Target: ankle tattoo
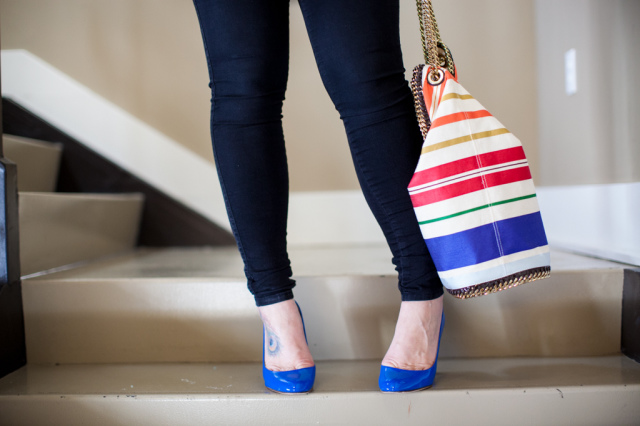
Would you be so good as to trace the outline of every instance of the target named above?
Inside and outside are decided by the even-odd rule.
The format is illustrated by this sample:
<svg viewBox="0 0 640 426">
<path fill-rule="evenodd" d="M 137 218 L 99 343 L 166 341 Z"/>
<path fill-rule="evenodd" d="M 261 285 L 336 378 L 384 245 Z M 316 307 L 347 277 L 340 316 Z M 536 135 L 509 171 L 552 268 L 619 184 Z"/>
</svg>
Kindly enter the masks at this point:
<svg viewBox="0 0 640 426">
<path fill-rule="evenodd" d="M 277 335 L 273 331 L 266 327 L 266 335 L 267 351 L 270 356 L 276 356 L 280 352 L 281 346 L 280 341 Z"/>
</svg>

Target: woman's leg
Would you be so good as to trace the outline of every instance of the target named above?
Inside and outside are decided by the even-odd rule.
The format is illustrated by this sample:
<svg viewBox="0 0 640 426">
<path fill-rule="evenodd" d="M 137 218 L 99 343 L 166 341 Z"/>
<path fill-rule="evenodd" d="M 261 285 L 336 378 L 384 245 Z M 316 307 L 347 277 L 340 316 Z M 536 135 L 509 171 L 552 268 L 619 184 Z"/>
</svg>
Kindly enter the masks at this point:
<svg viewBox="0 0 640 426">
<path fill-rule="evenodd" d="M 244 262 L 249 289 L 255 297 L 258 306 L 271 304 L 292 298 L 294 284 L 286 247 L 286 230 L 288 199 L 288 172 L 281 118 L 282 105 L 288 77 L 289 38 L 288 21 L 289 0 L 262 1 L 254 0 L 194 0 L 201 27 L 209 69 L 212 98 L 211 131 L 215 161 L 231 225 Z"/>
<path fill-rule="evenodd" d="M 290 370 L 302 363 L 313 365 L 305 340 L 299 315 L 293 299 L 292 289 L 295 285 L 286 248 L 286 232 L 288 201 L 288 172 L 281 118 L 282 108 L 288 75 L 289 45 L 289 0 L 194 0 L 202 33 L 209 71 L 212 96 L 211 132 L 215 160 L 229 218 L 244 264 L 249 289 L 255 298 L 268 334 L 273 339 L 265 352 L 267 367 L 274 370 Z"/>
<path fill-rule="evenodd" d="M 430 361 L 421 355 L 416 359 L 409 354 L 435 353 L 425 337 L 437 333 L 441 314 L 442 286 L 419 229 L 407 189 L 421 151 L 422 140 L 415 115 L 412 95 L 405 79 L 399 36 L 399 0 L 325 0 L 321 1 L 299 0 L 323 82 L 344 122 L 357 175 L 367 201 L 383 231 L 393 254 L 393 260 L 399 275 L 399 288 L 403 299 L 396 337 L 390 351 L 393 355 L 393 364 L 401 368 L 406 365 L 423 365 Z"/>
</svg>

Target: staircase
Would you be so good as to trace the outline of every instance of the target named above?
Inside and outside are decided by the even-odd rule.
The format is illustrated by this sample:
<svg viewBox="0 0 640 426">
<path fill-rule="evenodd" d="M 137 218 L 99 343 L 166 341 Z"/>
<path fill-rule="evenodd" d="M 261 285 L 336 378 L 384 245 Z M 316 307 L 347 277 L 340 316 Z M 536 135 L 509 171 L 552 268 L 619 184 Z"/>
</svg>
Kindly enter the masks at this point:
<svg viewBox="0 0 640 426">
<path fill-rule="evenodd" d="M 626 265 L 552 251 L 552 278 L 486 297 L 461 301 L 445 295 L 446 322 L 435 386 L 429 391 L 390 395 L 377 391 L 378 364 L 391 340 L 400 301 L 389 251 L 384 245 L 298 246 L 290 249 L 297 280 L 296 297 L 304 311 L 310 347 L 318 366 L 315 390 L 307 395 L 276 395 L 265 390 L 261 377 L 261 324 L 243 276 L 241 260 L 234 247 L 160 248 L 135 247 L 143 198 L 140 194 L 71 194 L 53 193 L 61 146 L 4 135 L 6 157 L 18 163 L 19 181 L 22 282 L 28 365 L 0 380 L 0 425 L 72 425 L 347 424 L 351 425 L 426 424 L 512 425 L 517 424 L 592 425 L 640 425 L 640 365 L 620 353 L 623 290 Z"/>
<path fill-rule="evenodd" d="M 21 272 L 23 276 L 74 263 L 95 259 L 112 254 L 130 250 L 135 246 L 144 199 L 141 194 L 86 194 L 54 193 L 62 150 L 61 145 L 6 134 L 3 138 L 5 156 L 18 165 L 18 178 Z"/>
</svg>

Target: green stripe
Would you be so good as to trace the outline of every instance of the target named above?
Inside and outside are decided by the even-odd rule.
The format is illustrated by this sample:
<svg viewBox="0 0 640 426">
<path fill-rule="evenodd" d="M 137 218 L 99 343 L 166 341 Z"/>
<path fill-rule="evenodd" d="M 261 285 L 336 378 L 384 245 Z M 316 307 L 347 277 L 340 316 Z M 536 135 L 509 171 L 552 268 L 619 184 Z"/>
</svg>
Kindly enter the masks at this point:
<svg viewBox="0 0 640 426">
<path fill-rule="evenodd" d="M 442 217 L 425 221 L 419 222 L 419 225 L 423 225 L 459 216 L 476 211 L 494 206 L 505 204 L 522 200 L 531 198 L 536 197 L 536 194 L 528 195 L 507 200 L 496 202 L 481 206 L 471 209 L 463 211 L 457 213 Z"/>
</svg>

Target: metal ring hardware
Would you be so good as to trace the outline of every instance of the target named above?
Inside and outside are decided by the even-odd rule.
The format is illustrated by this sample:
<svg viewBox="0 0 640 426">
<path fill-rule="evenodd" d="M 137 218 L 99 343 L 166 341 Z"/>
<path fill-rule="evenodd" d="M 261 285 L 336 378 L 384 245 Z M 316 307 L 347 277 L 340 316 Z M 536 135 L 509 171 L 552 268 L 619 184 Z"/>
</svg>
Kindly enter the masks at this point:
<svg viewBox="0 0 640 426">
<path fill-rule="evenodd" d="M 444 81 L 445 75 L 444 71 L 438 67 L 437 72 L 437 78 L 433 78 L 436 70 L 434 69 L 433 69 L 428 73 L 427 77 L 427 81 L 430 85 L 434 86 L 438 86 L 439 85 Z"/>
</svg>

